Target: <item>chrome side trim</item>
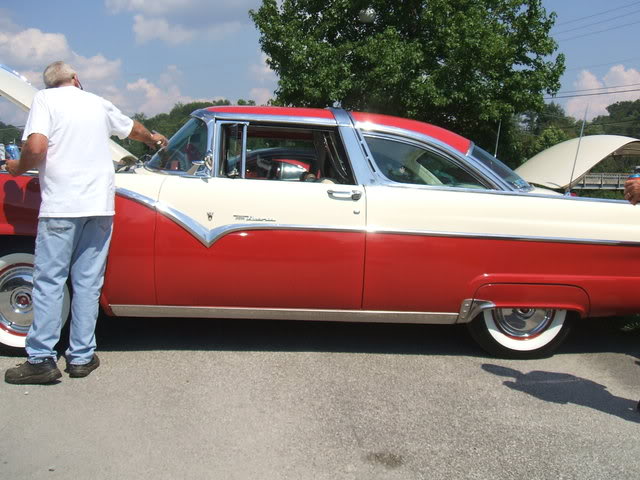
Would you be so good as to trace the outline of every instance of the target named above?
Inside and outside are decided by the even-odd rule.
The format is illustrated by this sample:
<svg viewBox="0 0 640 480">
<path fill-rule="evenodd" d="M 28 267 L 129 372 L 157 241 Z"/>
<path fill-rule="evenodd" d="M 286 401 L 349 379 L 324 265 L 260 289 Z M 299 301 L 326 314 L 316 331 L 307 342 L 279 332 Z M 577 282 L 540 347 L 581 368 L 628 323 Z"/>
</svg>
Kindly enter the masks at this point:
<svg viewBox="0 0 640 480">
<path fill-rule="evenodd" d="M 156 206 L 158 202 L 154 199 L 140 194 L 134 191 L 125 188 L 117 187 L 116 190 L 116 194 L 134 201 L 143 205 L 147 207 L 155 210 Z"/>
<path fill-rule="evenodd" d="M 198 307 L 176 306 L 124 305 L 110 305 L 111 309 L 116 316 L 151 317 L 217 318 L 234 319 L 285 320 L 322 321 L 349 322 L 384 323 L 450 324 L 454 324 L 458 318 L 458 313 L 412 312 L 390 311 L 311 309 L 246 308 L 236 307 Z"/>
<path fill-rule="evenodd" d="M 627 241 L 592 239 L 568 238 L 500 234 L 489 234 L 465 232 L 452 232 L 387 229 L 371 226 L 367 228 L 367 233 L 379 234 L 422 236 L 447 237 L 484 239 L 493 240 L 525 241 L 530 242 L 561 243 L 580 244 L 620 246 L 640 247 L 640 241 Z"/>
<path fill-rule="evenodd" d="M 640 247 L 640 242 L 609 240 L 532 236 L 482 233 L 390 229 L 376 226 L 370 226 L 365 228 L 322 225 L 306 225 L 267 223 L 245 223 L 229 224 L 211 229 L 206 228 L 189 216 L 163 203 L 124 188 L 117 188 L 117 194 L 123 197 L 128 198 L 160 213 L 185 229 L 197 239 L 206 247 L 213 245 L 217 240 L 230 233 L 251 230 L 286 230 L 360 233 L 441 237 L 468 238 L 498 240 L 561 243 L 601 245 L 617 246 Z"/>
<path fill-rule="evenodd" d="M 457 323 L 468 323 L 472 321 L 476 316 L 485 310 L 495 308 L 495 304 L 489 301 L 477 299 L 465 299 L 461 305 L 460 311 Z"/>
</svg>

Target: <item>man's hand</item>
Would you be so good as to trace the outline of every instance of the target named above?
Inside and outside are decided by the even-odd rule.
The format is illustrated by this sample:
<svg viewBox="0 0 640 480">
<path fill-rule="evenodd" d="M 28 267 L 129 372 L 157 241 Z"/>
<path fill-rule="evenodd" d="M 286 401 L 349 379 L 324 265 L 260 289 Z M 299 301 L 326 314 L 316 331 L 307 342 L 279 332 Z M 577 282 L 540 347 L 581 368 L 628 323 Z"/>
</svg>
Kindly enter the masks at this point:
<svg viewBox="0 0 640 480">
<path fill-rule="evenodd" d="M 155 131 L 151 133 L 151 141 L 146 144 L 152 148 L 157 149 L 168 146 L 168 139 L 163 135 Z"/>
<path fill-rule="evenodd" d="M 20 169 L 19 161 L 17 160 L 11 159 L 7 159 L 5 165 L 7 171 L 13 176 L 18 176 L 22 173 L 23 173 Z"/>
<path fill-rule="evenodd" d="M 128 137 L 131 139 L 142 142 L 154 149 L 158 149 L 167 145 L 168 141 L 166 137 L 156 132 L 150 133 L 141 123 L 134 119 L 132 130 Z"/>
<path fill-rule="evenodd" d="M 633 205 L 635 205 L 640 202 L 640 178 L 633 178 L 627 180 L 624 185 L 624 198 L 628 201 Z"/>
</svg>

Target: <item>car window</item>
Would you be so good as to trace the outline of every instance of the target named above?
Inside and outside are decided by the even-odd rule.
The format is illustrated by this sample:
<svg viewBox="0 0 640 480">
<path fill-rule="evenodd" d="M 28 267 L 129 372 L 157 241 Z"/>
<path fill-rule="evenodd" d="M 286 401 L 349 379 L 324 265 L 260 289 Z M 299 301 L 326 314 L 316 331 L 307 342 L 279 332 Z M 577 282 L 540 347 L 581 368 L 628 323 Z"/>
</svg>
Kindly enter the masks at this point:
<svg viewBox="0 0 640 480">
<path fill-rule="evenodd" d="M 408 143 L 392 139 L 372 136 L 365 136 L 368 147 L 379 170 L 386 178 L 399 183 L 466 188 L 486 188 L 486 186 L 472 174 L 452 159 L 440 153 Z"/>
<path fill-rule="evenodd" d="M 221 124 L 220 159 L 219 176 L 263 180 L 319 182 L 324 183 L 354 184 L 354 179 L 343 149 L 334 131 L 329 129 L 296 128 L 292 127 L 236 124 Z"/>
<path fill-rule="evenodd" d="M 170 140 L 168 146 L 156 152 L 146 165 L 151 168 L 177 173 L 188 172 L 192 169 L 192 162 L 197 161 L 203 161 L 207 150 L 207 126 L 201 119 L 191 118 Z"/>
</svg>

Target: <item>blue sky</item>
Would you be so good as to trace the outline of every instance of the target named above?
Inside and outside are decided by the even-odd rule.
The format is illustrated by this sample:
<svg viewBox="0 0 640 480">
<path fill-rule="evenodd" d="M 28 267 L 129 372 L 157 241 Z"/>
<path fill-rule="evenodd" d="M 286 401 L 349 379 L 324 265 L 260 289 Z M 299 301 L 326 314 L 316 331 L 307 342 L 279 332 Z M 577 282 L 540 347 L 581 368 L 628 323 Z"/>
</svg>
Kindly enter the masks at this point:
<svg viewBox="0 0 640 480">
<path fill-rule="evenodd" d="M 259 104 L 267 101 L 276 87 L 277 79 L 267 67 L 258 42 L 258 34 L 247 12 L 261 4 L 260 0 L 100 0 L 28 0 L 9 2 L 0 2 L 0 61 L 23 74 L 37 87 L 41 87 L 41 71 L 48 63 L 62 58 L 75 66 L 85 88 L 108 98 L 128 114 L 143 112 L 150 116 L 167 111 L 177 102 L 226 98 L 235 101 L 240 98 L 256 100 Z M 559 96 L 619 90 L 639 90 L 615 95 L 593 95 L 558 99 L 569 114 L 581 119 L 588 107 L 588 118 L 604 113 L 606 105 L 618 101 L 640 99 L 640 0 L 542 0 L 545 8 L 558 14 L 557 24 L 552 32 L 566 58 L 567 69 Z M 4 100 L 0 98 L 0 121 L 23 125 L 24 115 Z"/>
</svg>

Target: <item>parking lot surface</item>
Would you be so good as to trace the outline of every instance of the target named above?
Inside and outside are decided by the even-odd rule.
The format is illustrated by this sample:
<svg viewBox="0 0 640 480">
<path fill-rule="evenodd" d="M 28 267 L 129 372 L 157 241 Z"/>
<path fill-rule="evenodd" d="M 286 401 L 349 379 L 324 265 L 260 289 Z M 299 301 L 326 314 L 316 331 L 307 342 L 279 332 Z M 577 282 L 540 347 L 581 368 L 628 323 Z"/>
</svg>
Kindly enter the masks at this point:
<svg viewBox="0 0 640 480">
<path fill-rule="evenodd" d="M 3 383 L 0 389 L 0 479 L 135 478 L 184 479 L 632 479 L 640 472 L 640 413 L 634 409 L 640 397 L 640 335 L 622 334 L 595 321 L 577 327 L 556 356 L 540 360 L 514 361 L 491 358 L 478 349 L 462 327 L 172 319 L 113 319 L 101 317 L 97 335 L 102 366 L 85 379 L 71 379 L 65 374 L 59 383 L 48 386 L 16 386 Z M 0 367 L 3 371 L 24 359 L 1 354 Z"/>
</svg>

